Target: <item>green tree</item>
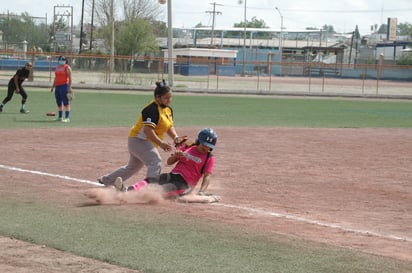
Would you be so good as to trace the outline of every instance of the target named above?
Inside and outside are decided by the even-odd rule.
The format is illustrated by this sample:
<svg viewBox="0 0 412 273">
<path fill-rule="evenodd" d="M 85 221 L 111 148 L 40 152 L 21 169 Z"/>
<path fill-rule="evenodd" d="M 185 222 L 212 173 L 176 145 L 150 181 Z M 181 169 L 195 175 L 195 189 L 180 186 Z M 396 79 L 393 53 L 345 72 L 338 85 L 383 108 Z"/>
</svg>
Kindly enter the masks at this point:
<svg viewBox="0 0 412 273">
<path fill-rule="evenodd" d="M 36 24 L 32 17 L 26 12 L 20 15 L 12 14 L 2 15 L 0 18 L 0 28 L 3 32 L 3 40 L 9 48 L 18 48 L 22 47 L 24 41 L 28 42 L 28 48 L 39 47 L 44 50 L 49 47 L 49 34 L 45 23 L 40 24 Z"/>
<path fill-rule="evenodd" d="M 336 33 L 333 26 L 331 25 L 327 25 L 325 24 L 322 28 L 323 31 L 326 31 L 331 34 Z"/>
<path fill-rule="evenodd" d="M 152 27 L 153 32 L 156 37 L 167 37 L 168 34 L 167 30 L 167 26 L 165 22 L 153 20 L 151 20 L 149 21 Z"/>
<path fill-rule="evenodd" d="M 268 28 L 264 20 L 260 19 L 260 20 L 255 17 L 253 17 L 250 21 L 246 20 L 246 27 L 249 28 Z M 245 26 L 245 22 L 241 21 L 243 22 L 233 24 L 235 25 L 233 26 L 235 27 L 243 27 Z"/>
<path fill-rule="evenodd" d="M 399 65 L 411 66 L 412 64 L 412 52 L 405 52 L 396 60 L 396 64 Z"/>
<path fill-rule="evenodd" d="M 154 52 L 158 50 L 158 46 L 156 43 L 155 36 L 152 30 L 151 24 L 145 20 L 140 18 L 122 22 L 116 32 L 117 39 L 115 41 L 115 48 L 118 55 L 133 55 L 137 53 Z"/>
<path fill-rule="evenodd" d="M 261 28 L 263 29 L 268 28 L 264 20 L 253 17 L 250 21 L 246 20 L 246 22 L 242 21 L 238 23 L 235 23 L 234 26 L 236 28 L 244 28 L 246 25 L 246 28 Z M 241 29 L 239 32 L 229 32 L 225 33 L 225 37 L 230 38 L 239 37 L 243 37 L 244 33 Z M 266 39 L 270 38 L 272 34 L 265 32 L 258 32 L 254 33 L 254 38 Z"/>
<path fill-rule="evenodd" d="M 381 34 L 386 34 L 387 32 L 387 26 L 388 28 L 387 24 L 381 24 L 381 25 L 378 30 L 378 33 Z"/>
<path fill-rule="evenodd" d="M 398 31 L 399 35 L 403 35 L 408 36 L 412 38 L 412 24 L 408 23 L 401 23 L 399 24 L 398 25 Z"/>
</svg>

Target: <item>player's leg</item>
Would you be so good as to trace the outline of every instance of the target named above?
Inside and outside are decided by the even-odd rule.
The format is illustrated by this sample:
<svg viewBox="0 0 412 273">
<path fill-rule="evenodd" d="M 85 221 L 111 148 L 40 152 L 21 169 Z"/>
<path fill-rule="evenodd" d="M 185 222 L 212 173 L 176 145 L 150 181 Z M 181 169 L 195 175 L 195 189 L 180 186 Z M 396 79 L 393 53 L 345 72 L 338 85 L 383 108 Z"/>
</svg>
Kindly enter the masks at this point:
<svg viewBox="0 0 412 273">
<path fill-rule="evenodd" d="M 27 93 L 22 85 L 19 85 L 20 92 L 19 92 L 22 98 L 21 102 L 21 106 L 20 111 L 22 113 L 29 113 L 29 112 L 26 108 L 26 102 L 28 97 Z"/>
<path fill-rule="evenodd" d="M 64 85 L 64 89 L 62 89 L 62 92 L 61 97 L 65 112 L 65 117 L 63 121 L 66 122 L 70 122 L 70 113 L 71 109 L 69 100 L 68 99 L 67 95 L 69 88 L 68 84 Z"/>
<path fill-rule="evenodd" d="M 3 108 L 7 102 L 8 103 L 11 100 L 15 91 L 15 86 L 13 82 L 11 80 L 8 85 L 8 88 L 7 95 L 3 100 L 1 105 L 0 106 L 0 112 L 2 112 Z"/>
</svg>

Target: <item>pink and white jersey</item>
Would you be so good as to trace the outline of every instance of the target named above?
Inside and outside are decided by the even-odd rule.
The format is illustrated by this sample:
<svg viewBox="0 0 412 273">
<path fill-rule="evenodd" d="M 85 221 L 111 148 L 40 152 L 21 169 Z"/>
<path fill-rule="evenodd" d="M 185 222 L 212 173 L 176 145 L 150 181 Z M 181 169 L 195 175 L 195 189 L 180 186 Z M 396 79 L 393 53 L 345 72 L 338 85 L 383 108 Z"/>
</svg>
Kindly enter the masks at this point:
<svg viewBox="0 0 412 273">
<path fill-rule="evenodd" d="M 197 146 L 194 145 L 184 150 L 185 156 L 180 157 L 179 161 L 176 165 L 171 172 L 173 173 L 180 174 L 190 186 L 195 187 L 203 174 L 202 169 L 204 165 L 203 173 L 213 173 L 215 159 L 214 155 L 209 157 L 207 153 L 202 153 L 197 150 Z M 207 161 L 205 165 L 206 159 Z"/>
</svg>

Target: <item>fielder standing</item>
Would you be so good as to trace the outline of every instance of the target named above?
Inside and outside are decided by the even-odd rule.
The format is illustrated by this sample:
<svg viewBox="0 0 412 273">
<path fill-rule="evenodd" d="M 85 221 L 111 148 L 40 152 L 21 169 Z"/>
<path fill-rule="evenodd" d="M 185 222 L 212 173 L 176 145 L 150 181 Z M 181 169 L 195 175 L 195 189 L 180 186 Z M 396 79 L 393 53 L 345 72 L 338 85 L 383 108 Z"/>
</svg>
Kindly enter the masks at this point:
<svg viewBox="0 0 412 273">
<path fill-rule="evenodd" d="M 14 93 L 16 93 L 20 94 L 22 98 L 20 112 L 24 114 L 29 113 L 29 111 L 25 109 L 25 104 L 28 96 L 23 86 L 22 85 L 25 80 L 25 79 L 29 78 L 30 72 L 32 68 L 32 64 L 31 62 L 27 62 L 24 67 L 19 68 L 16 72 L 15 74 L 10 80 L 8 84 L 8 90 L 7 95 L 2 102 L 0 106 L 0 112 L 2 112 L 5 105 L 8 102 L 12 99 Z"/>
<path fill-rule="evenodd" d="M 58 110 L 58 120 L 66 123 L 70 123 L 70 113 L 71 109 L 70 105 L 70 101 L 73 97 L 72 88 L 72 70 L 68 63 L 67 59 L 63 56 L 58 57 L 58 64 L 55 70 L 55 78 L 53 82 L 53 86 L 51 88 L 51 92 L 55 94 L 55 98 Z M 63 119 L 63 106 L 65 111 L 65 116 Z"/>
<path fill-rule="evenodd" d="M 158 181 L 161 170 L 161 157 L 158 150 L 158 147 L 167 152 L 171 151 L 173 146 L 164 140 L 165 133 L 177 144 L 181 139 L 176 132 L 173 121 L 173 111 L 170 105 L 172 98 L 172 90 L 166 84 L 165 79 L 161 82 L 156 82 L 156 87 L 154 91 L 154 99 L 144 107 L 136 122 L 129 132 L 128 139 L 129 160 L 127 165 L 119 168 L 111 173 L 98 178 L 98 182 L 107 186 L 113 185 L 117 177 L 121 177 L 122 180 L 125 181 L 139 171 L 143 166 L 147 167 L 146 181 Z"/>
</svg>

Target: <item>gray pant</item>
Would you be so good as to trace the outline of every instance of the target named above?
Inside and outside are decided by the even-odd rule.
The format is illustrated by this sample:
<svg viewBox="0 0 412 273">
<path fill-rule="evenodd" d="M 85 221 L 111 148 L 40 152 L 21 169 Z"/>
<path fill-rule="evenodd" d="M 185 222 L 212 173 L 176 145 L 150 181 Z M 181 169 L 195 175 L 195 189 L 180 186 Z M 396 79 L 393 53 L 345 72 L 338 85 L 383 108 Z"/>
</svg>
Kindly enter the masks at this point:
<svg viewBox="0 0 412 273">
<path fill-rule="evenodd" d="M 149 141 L 133 137 L 128 137 L 128 149 L 130 156 L 127 165 L 121 167 L 109 174 L 105 175 L 101 177 L 101 181 L 106 185 L 112 185 L 117 177 L 121 177 L 124 181 L 132 176 L 142 169 L 143 165 L 147 167 L 146 178 L 158 179 L 161 171 L 161 158 L 158 149 Z"/>
</svg>

